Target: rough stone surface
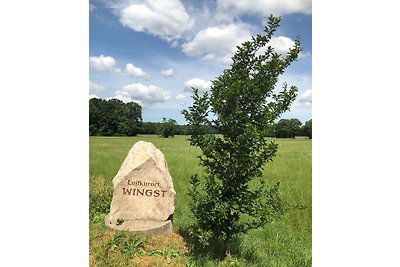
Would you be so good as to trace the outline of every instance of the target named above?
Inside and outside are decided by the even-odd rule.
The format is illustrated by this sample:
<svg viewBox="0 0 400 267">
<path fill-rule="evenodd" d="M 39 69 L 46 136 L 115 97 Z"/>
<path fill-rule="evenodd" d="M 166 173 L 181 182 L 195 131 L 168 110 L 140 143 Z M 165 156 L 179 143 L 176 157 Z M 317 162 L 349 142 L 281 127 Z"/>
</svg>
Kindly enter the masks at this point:
<svg viewBox="0 0 400 267">
<path fill-rule="evenodd" d="M 172 216 L 174 212 L 174 202 L 176 194 L 173 185 L 172 178 L 168 170 L 168 166 L 162 153 L 150 142 L 139 141 L 132 147 L 113 180 L 114 191 L 109 213 L 106 217 L 105 221 L 106 225 L 114 229 L 130 231 L 141 233 L 148 233 L 155 234 L 172 231 Z"/>
</svg>

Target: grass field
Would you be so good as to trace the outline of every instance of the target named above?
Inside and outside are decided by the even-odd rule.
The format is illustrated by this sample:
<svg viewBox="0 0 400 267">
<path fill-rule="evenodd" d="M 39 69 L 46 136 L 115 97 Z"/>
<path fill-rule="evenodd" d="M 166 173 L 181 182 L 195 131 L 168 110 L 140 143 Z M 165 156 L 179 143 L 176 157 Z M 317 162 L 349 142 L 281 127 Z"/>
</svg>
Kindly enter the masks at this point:
<svg viewBox="0 0 400 267">
<path fill-rule="evenodd" d="M 186 136 L 177 136 L 167 139 L 156 136 L 139 136 L 137 137 L 90 137 L 90 238 L 90 266 L 97 266 L 311 266 L 312 217 L 311 180 L 312 160 L 311 153 L 312 149 L 311 140 L 305 139 L 276 139 L 279 145 L 277 155 L 272 162 L 265 165 L 264 177 L 268 184 L 273 184 L 280 180 L 282 198 L 290 203 L 300 203 L 305 205 L 305 209 L 295 210 L 278 218 L 271 224 L 261 229 L 256 229 L 241 237 L 233 250 L 232 258 L 221 261 L 212 258 L 212 254 L 199 256 L 190 253 L 184 240 L 179 234 L 192 220 L 189 205 L 189 199 L 187 195 L 190 175 L 197 173 L 202 173 L 202 169 L 198 166 L 197 156 L 201 153 L 198 149 L 190 147 Z M 104 217 L 108 212 L 112 196 L 112 180 L 131 147 L 139 140 L 150 141 L 163 152 L 167 161 L 177 194 L 175 203 L 174 226 L 174 233 L 151 237 L 136 236 L 125 232 L 116 232 L 104 226 Z"/>
</svg>

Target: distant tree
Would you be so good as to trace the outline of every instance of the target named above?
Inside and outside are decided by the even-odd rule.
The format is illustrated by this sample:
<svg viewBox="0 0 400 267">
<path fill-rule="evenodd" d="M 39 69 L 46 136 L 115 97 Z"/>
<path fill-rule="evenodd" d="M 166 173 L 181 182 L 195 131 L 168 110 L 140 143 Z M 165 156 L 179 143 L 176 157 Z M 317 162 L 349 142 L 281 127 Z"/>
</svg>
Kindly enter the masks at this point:
<svg viewBox="0 0 400 267">
<path fill-rule="evenodd" d="M 302 124 L 301 121 L 296 118 L 292 119 L 281 119 L 275 126 L 275 137 L 280 138 L 295 138 L 296 135 L 300 135 L 300 128 Z"/>
<path fill-rule="evenodd" d="M 308 120 L 310 121 L 304 122 L 306 123 L 302 126 L 302 130 L 303 136 L 307 136 L 310 139 L 312 139 L 312 119 Z"/>
<path fill-rule="evenodd" d="M 221 244 L 225 255 L 229 255 L 231 241 L 240 234 L 264 225 L 271 221 L 276 214 L 283 212 L 283 204 L 278 193 L 279 184 L 270 187 L 265 185 L 262 175 L 264 163 L 272 160 L 277 151 L 277 143 L 267 140 L 268 132 L 267 125 L 271 124 L 284 112 L 288 110 L 297 93 L 297 87 L 284 84 L 281 91 L 275 92 L 275 88 L 278 78 L 291 63 L 296 60 L 301 49 L 299 39 L 295 40 L 287 55 L 283 56 L 275 51 L 269 43 L 280 22 L 280 18 L 270 16 L 268 24 L 265 28 L 265 34 L 255 36 L 250 40 L 237 47 L 237 51 L 233 57 L 231 66 L 212 82 L 210 94 L 206 92 L 200 95 L 198 89 L 194 87 L 193 105 L 182 111 L 190 127 L 190 144 L 201 149 L 200 165 L 204 167 L 204 174 L 201 178 L 197 175 L 192 176 L 190 194 L 192 200 L 191 207 L 196 222 L 190 229 L 189 233 L 203 245 L 213 243 Z M 206 134 L 206 128 L 212 126 L 219 134 Z"/>
<path fill-rule="evenodd" d="M 138 104 L 134 102 L 129 102 L 125 104 L 127 111 L 126 117 L 125 115 L 126 122 L 129 126 L 129 130 L 128 132 L 130 136 L 134 135 L 136 136 L 140 131 L 141 125 L 142 127 L 142 107 Z"/>
<path fill-rule="evenodd" d="M 142 127 L 140 131 L 141 134 L 157 134 L 157 128 L 162 124 L 158 122 L 143 122 L 142 125 Z"/>
<path fill-rule="evenodd" d="M 290 122 L 291 127 L 293 130 L 295 136 L 299 136 L 301 133 L 301 129 L 302 123 L 299 119 L 295 118 L 293 119 L 291 119 Z"/>
<path fill-rule="evenodd" d="M 165 138 L 168 138 L 169 136 L 173 137 L 175 134 L 177 128 L 177 124 L 176 120 L 163 118 L 162 122 L 159 126 L 157 131 L 159 135 Z"/>
<path fill-rule="evenodd" d="M 178 125 L 180 124 L 176 125 L 176 129 L 175 134 L 180 135 L 187 135 L 189 133 L 189 129 L 188 125 Z"/>
<path fill-rule="evenodd" d="M 124 103 L 117 99 L 104 100 L 96 98 L 89 99 L 89 135 L 112 136 L 134 136 L 138 134 L 142 123 L 141 110 L 141 106 L 134 102 Z"/>
<path fill-rule="evenodd" d="M 93 98 L 89 100 L 89 135 L 93 136 L 94 135 L 100 135 L 100 129 L 105 122 L 106 118 L 104 118 L 103 114 L 105 113 L 103 109 L 104 109 L 104 104 L 103 102 L 104 100 L 96 98 Z"/>
</svg>

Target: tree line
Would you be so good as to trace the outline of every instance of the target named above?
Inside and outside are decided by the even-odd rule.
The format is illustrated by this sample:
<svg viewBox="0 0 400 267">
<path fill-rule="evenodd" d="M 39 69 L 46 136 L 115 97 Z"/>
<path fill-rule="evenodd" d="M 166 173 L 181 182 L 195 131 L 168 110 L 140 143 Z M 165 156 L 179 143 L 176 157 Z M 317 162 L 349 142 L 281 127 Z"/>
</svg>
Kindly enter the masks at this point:
<svg viewBox="0 0 400 267">
<path fill-rule="evenodd" d="M 136 136 L 139 132 L 142 126 L 142 107 L 138 104 L 134 102 L 125 103 L 117 99 L 104 100 L 104 99 L 93 98 L 89 100 L 89 135 L 94 136 Z"/>
<path fill-rule="evenodd" d="M 191 134 L 190 129 L 188 125 L 182 125 L 178 124 L 175 120 L 163 118 L 163 122 L 143 122 L 142 127 L 140 131 L 140 134 L 154 134 L 166 137 L 177 135 L 189 135 Z M 216 129 L 210 126 L 206 127 L 205 128 L 205 133 L 210 134 L 214 134 L 218 133 Z"/>
<path fill-rule="evenodd" d="M 308 139 L 312 139 L 312 118 L 303 125 L 302 125 L 301 121 L 296 118 L 291 118 L 293 119 L 281 119 L 276 123 L 270 125 L 269 128 L 269 136 L 271 137 L 282 138 L 294 138 L 297 136 L 304 136 L 310 138 Z"/>
<path fill-rule="evenodd" d="M 191 131 L 188 125 L 179 125 L 176 120 L 164 118 L 161 122 L 142 122 L 142 107 L 138 104 L 134 102 L 125 103 L 117 99 L 104 100 L 104 99 L 93 98 L 89 100 L 89 136 L 135 136 L 139 134 L 148 134 L 159 135 L 166 138 L 176 135 L 190 135 Z M 268 136 L 278 138 L 293 138 L 296 136 L 304 136 L 312 139 L 312 120 L 307 121 L 304 125 L 296 118 L 290 119 L 280 119 L 279 121 L 268 126 Z M 218 130 L 210 124 L 203 127 L 203 132 L 207 134 L 219 134 Z"/>
</svg>

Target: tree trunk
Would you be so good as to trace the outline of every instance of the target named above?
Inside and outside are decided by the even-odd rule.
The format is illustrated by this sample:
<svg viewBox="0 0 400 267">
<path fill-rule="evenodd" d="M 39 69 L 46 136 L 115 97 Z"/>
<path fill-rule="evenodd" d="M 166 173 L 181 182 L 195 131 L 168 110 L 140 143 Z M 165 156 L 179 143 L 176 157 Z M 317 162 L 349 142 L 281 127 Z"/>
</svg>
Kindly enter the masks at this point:
<svg viewBox="0 0 400 267">
<path fill-rule="evenodd" d="M 231 258 L 231 254 L 229 240 L 225 240 L 224 243 L 224 258 L 229 259 Z"/>
</svg>

